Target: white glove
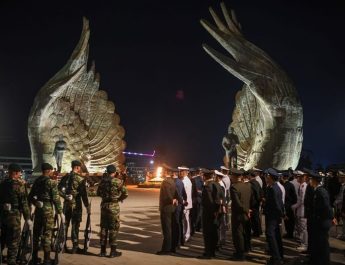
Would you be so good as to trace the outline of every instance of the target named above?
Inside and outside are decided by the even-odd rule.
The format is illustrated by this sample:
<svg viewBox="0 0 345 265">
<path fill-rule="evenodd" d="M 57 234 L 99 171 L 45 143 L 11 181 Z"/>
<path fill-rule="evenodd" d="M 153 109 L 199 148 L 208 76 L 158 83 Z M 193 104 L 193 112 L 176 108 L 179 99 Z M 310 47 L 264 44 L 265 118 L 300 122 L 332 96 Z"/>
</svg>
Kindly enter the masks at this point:
<svg viewBox="0 0 345 265">
<path fill-rule="evenodd" d="M 65 223 L 65 216 L 62 212 L 60 215 L 61 222 L 64 223 Z"/>
<path fill-rule="evenodd" d="M 33 224 L 32 220 L 28 219 L 27 221 L 26 219 L 26 223 L 30 231 L 34 230 L 33 229 Z"/>
<path fill-rule="evenodd" d="M 42 208 L 43 206 L 43 202 L 41 201 L 36 201 L 35 206 L 38 208 Z"/>
<path fill-rule="evenodd" d="M 71 200 L 73 199 L 73 195 L 66 195 L 66 200 L 72 201 Z"/>
</svg>

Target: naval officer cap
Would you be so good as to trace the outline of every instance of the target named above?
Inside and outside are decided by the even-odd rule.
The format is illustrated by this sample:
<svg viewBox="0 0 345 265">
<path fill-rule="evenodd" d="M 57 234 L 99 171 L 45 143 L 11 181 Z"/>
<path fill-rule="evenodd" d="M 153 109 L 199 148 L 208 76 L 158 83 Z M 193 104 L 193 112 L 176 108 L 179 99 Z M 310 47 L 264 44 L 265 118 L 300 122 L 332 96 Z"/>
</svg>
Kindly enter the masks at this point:
<svg viewBox="0 0 345 265">
<path fill-rule="evenodd" d="M 224 166 L 221 166 L 220 168 L 221 170 L 230 171 L 230 169 Z"/>
<path fill-rule="evenodd" d="M 294 172 L 293 170 L 293 175 L 300 176 L 305 175 L 305 173 L 303 171 L 299 170 L 295 170 Z"/>
<path fill-rule="evenodd" d="M 189 171 L 190 169 L 188 167 L 184 166 L 179 166 L 178 169 L 180 171 Z"/>
<path fill-rule="evenodd" d="M 243 169 L 231 168 L 230 171 L 231 175 L 240 176 L 244 174 L 244 170 Z"/>
<path fill-rule="evenodd" d="M 273 168 L 269 168 L 264 172 L 267 174 L 271 176 L 274 180 L 278 180 L 281 175 L 274 169 Z"/>
<path fill-rule="evenodd" d="M 15 172 L 21 172 L 22 170 L 21 166 L 17 164 L 13 163 L 8 166 L 8 171 Z"/>
<path fill-rule="evenodd" d="M 73 160 L 71 163 L 71 166 L 72 168 L 78 166 L 82 166 L 81 162 L 77 160 Z"/>
<path fill-rule="evenodd" d="M 345 177 L 345 171 L 343 171 L 339 170 L 338 172 L 338 176 L 341 177 Z"/>
<path fill-rule="evenodd" d="M 262 172 L 264 171 L 258 168 L 254 167 L 251 169 L 255 172 Z"/>
<path fill-rule="evenodd" d="M 117 172 L 116 171 L 116 167 L 113 165 L 108 165 L 106 168 L 107 173 L 110 174 Z"/>
<path fill-rule="evenodd" d="M 214 171 L 214 172 L 217 176 L 222 177 L 226 176 L 221 172 L 217 170 Z"/>
<path fill-rule="evenodd" d="M 43 163 L 41 166 L 41 170 L 43 171 L 48 170 L 53 170 L 53 166 L 51 164 L 47 163 Z"/>
</svg>

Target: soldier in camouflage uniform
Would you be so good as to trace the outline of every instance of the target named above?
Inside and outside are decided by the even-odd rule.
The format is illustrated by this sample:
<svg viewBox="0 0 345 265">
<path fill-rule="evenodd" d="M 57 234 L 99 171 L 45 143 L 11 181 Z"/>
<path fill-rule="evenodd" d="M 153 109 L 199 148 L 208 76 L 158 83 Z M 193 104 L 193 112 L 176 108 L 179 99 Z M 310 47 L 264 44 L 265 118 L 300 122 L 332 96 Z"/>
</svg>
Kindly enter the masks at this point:
<svg viewBox="0 0 345 265">
<path fill-rule="evenodd" d="M 116 167 L 110 164 L 107 168 L 107 173 L 105 173 L 101 181 L 97 191 L 98 196 L 102 197 L 101 208 L 101 231 L 100 240 L 101 250 L 100 257 L 106 257 L 106 252 L 107 240 L 109 236 L 109 244 L 111 247 L 111 251 L 109 256 L 110 258 L 121 256 L 122 253 L 116 250 L 117 246 L 117 237 L 120 226 L 120 209 L 119 202 L 121 202 L 128 197 L 128 191 L 124 185 L 124 181 L 122 181 L 118 178 L 116 178 Z"/>
<path fill-rule="evenodd" d="M 21 179 L 21 169 L 19 165 L 15 164 L 10 164 L 8 169 L 9 171 L 9 176 L 0 183 L 0 211 L 1 233 L 1 252 L 6 244 L 8 249 L 7 260 L 7 265 L 16 265 L 16 258 L 21 236 L 21 214 L 22 214 L 30 230 L 32 230 L 33 223 L 30 219 L 30 211 L 27 199 L 27 194 L 25 186 L 25 182 Z"/>
<path fill-rule="evenodd" d="M 80 223 L 82 220 L 82 200 L 84 205 L 87 209 L 87 213 L 90 213 L 90 206 L 87 193 L 86 186 L 87 185 L 86 180 L 81 175 L 81 167 L 82 165 L 80 161 L 72 161 L 71 165 L 72 169 L 71 173 L 63 177 L 58 185 L 59 195 L 64 198 L 64 206 L 63 210 L 66 218 L 65 224 L 66 230 L 66 240 L 70 222 L 72 222 L 71 234 L 72 244 L 73 242 L 72 254 L 76 254 L 78 250 L 79 232 Z"/>
<path fill-rule="evenodd" d="M 52 233 L 54 227 L 55 213 L 59 214 L 61 219 L 63 222 L 65 218 L 62 212 L 62 208 L 56 183 L 49 178 L 53 171 L 53 167 L 47 163 L 42 163 L 42 175 L 36 179 L 30 192 L 28 197 L 29 203 L 35 205 L 35 213 L 33 233 L 33 244 L 32 265 L 38 264 L 38 255 L 40 238 L 41 240 L 44 252 L 44 265 L 50 265 L 51 263 L 50 257 Z"/>
</svg>

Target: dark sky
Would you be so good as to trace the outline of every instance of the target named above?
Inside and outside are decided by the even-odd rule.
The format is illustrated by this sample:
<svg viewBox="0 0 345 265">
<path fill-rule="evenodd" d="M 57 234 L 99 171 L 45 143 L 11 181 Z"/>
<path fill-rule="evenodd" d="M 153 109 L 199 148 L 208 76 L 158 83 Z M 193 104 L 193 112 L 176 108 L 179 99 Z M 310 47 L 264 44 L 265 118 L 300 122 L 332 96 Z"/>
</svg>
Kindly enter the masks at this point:
<svg viewBox="0 0 345 265">
<path fill-rule="evenodd" d="M 96 69 L 101 75 L 101 88 L 108 92 L 109 98 L 114 101 L 126 132 L 127 150 L 149 152 L 155 149 L 166 155 L 169 164 L 220 166 L 223 154 L 221 140 L 231 119 L 235 94 L 242 86 L 241 82 L 224 70 L 202 50 L 201 43 L 206 42 L 219 49 L 217 45 L 199 23 L 200 18 L 211 19 L 208 10 L 209 4 L 219 9 L 219 1 L 202 0 L 146 1 L 108 1 L 26 1 L 0 0 L 0 155 L 30 156 L 30 150 L 27 138 L 27 118 L 36 93 L 67 61 L 79 39 L 82 25 L 82 15 L 90 20 L 91 31 L 90 48 L 90 60 L 96 60 Z M 304 148 L 312 150 L 314 154 L 314 162 L 333 163 L 345 161 L 345 51 L 345 8 L 340 1 L 330 0 L 319 3 L 308 1 L 276 0 L 230 0 L 225 3 L 235 9 L 246 37 L 273 57 L 286 71 L 295 83 L 304 107 Z M 184 99 L 176 99 L 176 93 L 181 89 L 184 93 Z"/>
</svg>

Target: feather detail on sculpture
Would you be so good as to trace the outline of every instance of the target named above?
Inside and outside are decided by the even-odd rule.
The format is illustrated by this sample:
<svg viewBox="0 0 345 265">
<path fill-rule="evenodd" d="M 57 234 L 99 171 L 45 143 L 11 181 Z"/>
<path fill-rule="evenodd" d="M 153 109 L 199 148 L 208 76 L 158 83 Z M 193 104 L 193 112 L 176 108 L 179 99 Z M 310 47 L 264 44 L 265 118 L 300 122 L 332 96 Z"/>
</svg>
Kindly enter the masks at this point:
<svg viewBox="0 0 345 265">
<path fill-rule="evenodd" d="M 55 144 L 61 135 L 67 144 L 67 148 L 63 160 L 62 171 L 69 171 L 71 160 L 80 160 L 90 172 L 103 172 L 107 165 L 112 164 L 121 169 L 125 159 L 122 152 L 125 148 L 124 136 L 125 132 L 120 123 L 120 118 L 115 112 L 115 104 L 109 100 L 106 92 L 99 89 L 100 82 L 99 75 L 95 73 L 95 67 L 94 62 L 89 70 L 87 66 L 88 62 L 88 55 L 90 30 L 88 20 L 83 18 L 83 28 L 80 40 L 67 63 L 61 70 L 42 87 L 36 96 L 30 114 L 28 124 L 28 133 L 30 144 L 34 171 L 39 171 L 42 162 L 47 162 L 55 165 L 53 154 Z"/>
<path fill-rule="evenodd" d="M 238 159 L 238 166 L 247 170 L 254 167 L 263 168 L 271 167 L 281 169 L 296 168 L 299 160 L 303 138 L 303 110 L 297 92 L 292 82 L 281 68 L 262 50 L 244 38 L 241 31 L 241 27 L 236 18 L 234 11 L 229 12 L 222 2 L 221 7 L 225 22 L 210 7 L 210 12 L 214 20 L 215 26 L 205 20 L 201 20 L 202 25 L 221 45 L 231 56 L 226 56 L 204 44 L 203 47 L 210 56 L 234 76 L 244 82 L 244 87 L 236 94 L 236 105 L 232 117 L 232 123 L 228 126 L 234 128 L 240 143 L 237 147 Z"/>
</svg>

